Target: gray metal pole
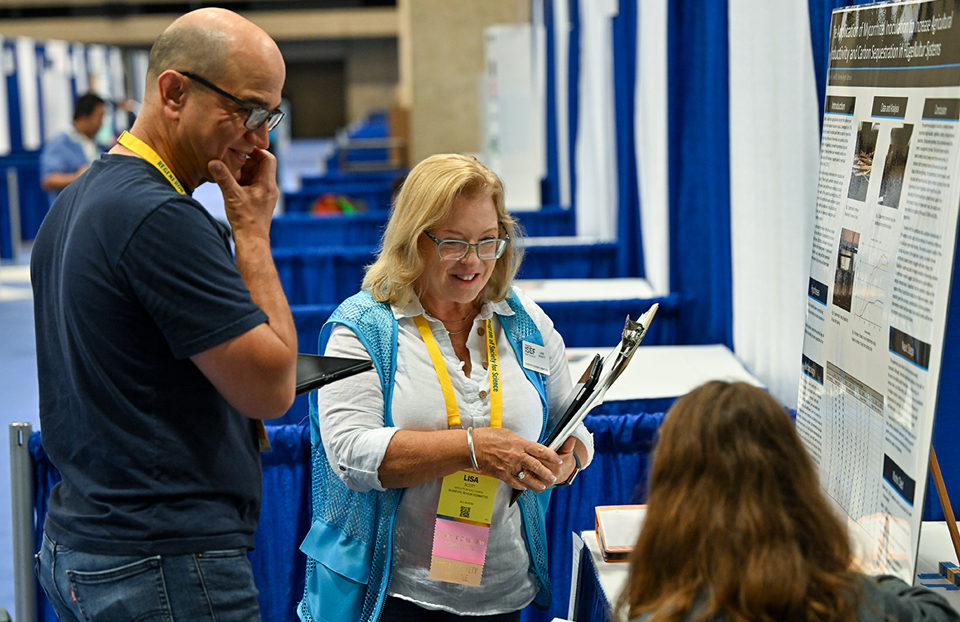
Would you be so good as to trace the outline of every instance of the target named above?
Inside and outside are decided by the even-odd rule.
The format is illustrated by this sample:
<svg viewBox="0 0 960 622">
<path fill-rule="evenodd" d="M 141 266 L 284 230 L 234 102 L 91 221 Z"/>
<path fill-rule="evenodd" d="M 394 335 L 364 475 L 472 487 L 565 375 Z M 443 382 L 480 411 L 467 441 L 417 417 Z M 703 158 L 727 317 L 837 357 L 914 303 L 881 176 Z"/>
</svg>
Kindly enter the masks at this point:
<svg viewBox="0 0 960 622">
<path fill-rule="evenodd" d="M 11 237 L 13 257 L 13 262 L 19 265 L 22 252 L 22 235 L 20 213 L 20 204 L 18 182 L 18 172 L 16 167 L 8 167 L 6 173 L 7 177 L 8 195 L 9 218 L 11 230 Z"/>
<path fill-rule="evenodd" d="M 35 548 L 34 505 L 33 469 L 28 444 L 32 429 L 31 423 L 10 423 L 10 437 L 11 483 L 15 597 L 17 622 L 38 622 L 36 580 L 33 572 Z"/>
</svg>

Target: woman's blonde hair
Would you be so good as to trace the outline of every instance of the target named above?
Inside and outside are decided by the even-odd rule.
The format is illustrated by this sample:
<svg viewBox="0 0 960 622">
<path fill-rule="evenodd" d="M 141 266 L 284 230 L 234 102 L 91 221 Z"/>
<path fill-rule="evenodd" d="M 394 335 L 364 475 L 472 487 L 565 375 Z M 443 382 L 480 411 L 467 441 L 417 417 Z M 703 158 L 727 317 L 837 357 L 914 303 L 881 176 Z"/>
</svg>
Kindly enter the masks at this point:
<svg viewBox="0 0 960 622">
<path fill-rule="evenodd" d="M 620 609 L 632 618 L 652 611 L 651 622 L 697 621 L 719 619 L 734 622 L 845 622 L 856 620 L 858 587 L 847 530 L 821 492 L 816 470 L 784 408 L 763 390 L 744 383 L 709 382 L 678 400 L 665 418 L 654 453 L 649 480 L 649 499 L 645 523 L 630 559 L 630 576 L 620 599 Z"/>
<path fill-rule="evenodd" d="M 479 296 L 479 302 L 500 301 L 508 295 L 521 262 L 523 253 L 519 240 L 519 225 L 506 210 L 502 180 L 474 158 L 455 154 L 442 154 L 429 157 L 419 163 L 409 172 L 395 199 L 377 258 L 366 270 L 362 288 L 369 291 L 376 300 L 401 306 L 409 303 L 415 292 L 415 285 L 424 268 L 424 260 L 419 250 L 418 239 L 424 232 L 445 220 L 451 213 L 455 200 L 459 197 L 470 199 L 490 197 L 495 207 L 501 236 L 511 238 L 504 253 L 497 261 L 491 277 Z"/>
</svg>

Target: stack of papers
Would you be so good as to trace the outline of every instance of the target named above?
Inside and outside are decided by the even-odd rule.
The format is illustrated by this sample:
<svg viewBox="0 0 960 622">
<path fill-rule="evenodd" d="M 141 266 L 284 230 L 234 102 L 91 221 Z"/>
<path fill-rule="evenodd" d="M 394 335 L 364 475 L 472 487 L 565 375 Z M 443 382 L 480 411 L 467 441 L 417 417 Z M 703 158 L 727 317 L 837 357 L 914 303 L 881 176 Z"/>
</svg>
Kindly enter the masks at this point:
<svg viewBox="0 0 960 622">
<path fill-rule="evenodd" d="M 646 505 L 621 505 L 617 506 L 597 506 L 595 510 L 596 532 L 602 555 L 605 561 L 612 562 L 619 562 L 626 561 L 638 538 L 646 511 Z"/>
</svg>

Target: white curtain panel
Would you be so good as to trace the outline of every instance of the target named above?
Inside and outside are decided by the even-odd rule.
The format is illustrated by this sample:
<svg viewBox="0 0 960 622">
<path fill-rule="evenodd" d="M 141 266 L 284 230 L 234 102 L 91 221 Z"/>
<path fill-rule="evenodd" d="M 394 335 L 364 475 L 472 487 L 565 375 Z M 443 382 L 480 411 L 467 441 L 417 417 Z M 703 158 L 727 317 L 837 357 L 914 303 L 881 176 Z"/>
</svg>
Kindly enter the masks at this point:
<svg viewBox="0 0 960 622">
<path fill-rule="evenodd" d="M 576 180 L 575 200 L 577 236 L 597 240 L 614 240 L 616 236 L 617 193 L 612 40 L 612 19 L 618 12 L 618 0 L 581 0 L 580 5 L 580 76 L 578 88 L 579 118 L 575 150 Z"/>
<path fill-rule="evenodd" d="M 90 91 L 105 99 L 111 99 L 111 83 L 109 73 L 109 67 L 107 57 L 107 47 L 99 44 L 96 44 L 87 46 L 87 68 L 90 81 Z"/>
<path fill-rule="evenodd" d="M 10 113 L 8 101 L 7 77 L 12 74 L 15 69 L 15 63 L 12 52 L 10 54 L 4 44 L 4 37 L 0 34 L 0 156 L 10 154 L 11 148 L 10 123 Z"/>
<path fill-rule="evenodd" d="M 69 44 L 65 41 L 47 40 L 43 44 L 45 63 L 41 71 L 43 127 L 45 142 L 71 127 L 73 116 L 73 100 L 72 89 L 73 67 Z"/>
<path fill-rule="evenodd" d="M 637 8 L 637 72 L 635 92 L 635 141 L 643 255 L 646 278 L 655 291 L 665 294 L 670 292 L 669 238 L 668 126 L 667 45 L 667 0 L 641 0 Z"/>
<path fill-rule="evenodd" d="M 89 92 L 90 84 L 86 58 L 86 48 L 85 44 L 79 43 L 71 43 L 71 60 L 73 67 L 73 76 L 76 93 L 81 96 Z"/>
<path fill-rule="evenodd" d="M 110 84 L 110 100 L 116 104 L 124 102 L 128 99 L 129 95 L 126 91 L 126 73 L 123 52 L 119 47 L 111 46 L 107 52 L 108 73 Z M 118 135 L 123 131 L 129 129 L 129 118 L 126 111 L 113 107 L 109 107 L 112 109 L 110 135 L 101 139 L 101 144 L 108 144 L 111 138 Z"/>
<path fill-rule="evenodd" d="M 146 83 L 146 77 L 149 61 L 149 53 L 145 51 L 135 51 L 129 54 L 131 73 L 130 78 L 130 82 L 132 86 L 131 97 L 138 105 L 143 102 L 144 98 Z M 286 124 L 288 128 L 290 124 Z"/>
<path fill-rule="evenodd" d="M 730 136 L 734 351 L 747 367 L 766 384 L 772 395 L 788 407 L 796 408 L 818 173 L 818 105 L 809 32 L 809 14 L 806 0 L 729 0 Z"/>
<path fill-rule="evenodd" d="M 21 118 L 21 126 L 23 147 L 28 150 L 40 149 L 42 145 L 38 78 L 37 45 L 34 39 L 20 36 L 16 41 L 16 74 L 19 93 L 19 103 Z"/>
</svg>

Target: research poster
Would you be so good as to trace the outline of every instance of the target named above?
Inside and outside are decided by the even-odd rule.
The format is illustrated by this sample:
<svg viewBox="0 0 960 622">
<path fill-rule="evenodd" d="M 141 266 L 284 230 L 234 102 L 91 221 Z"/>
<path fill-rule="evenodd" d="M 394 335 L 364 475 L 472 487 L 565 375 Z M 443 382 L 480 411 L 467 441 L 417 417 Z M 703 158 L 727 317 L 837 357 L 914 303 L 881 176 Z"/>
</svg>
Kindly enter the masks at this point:
<svg viewBox="0 0 960 622">
<path fill-rule="evenodd" d="M 865 5 L 833 12 L 830 51 L 797 419 L 797 429 L 818 466 L 823 489 L 846 515 L 867 572 L 896 574 L 912 585 L 926 482 L 956 241 L 960 179 L 960 0 L 938 0 Z"/>
</svg>

